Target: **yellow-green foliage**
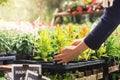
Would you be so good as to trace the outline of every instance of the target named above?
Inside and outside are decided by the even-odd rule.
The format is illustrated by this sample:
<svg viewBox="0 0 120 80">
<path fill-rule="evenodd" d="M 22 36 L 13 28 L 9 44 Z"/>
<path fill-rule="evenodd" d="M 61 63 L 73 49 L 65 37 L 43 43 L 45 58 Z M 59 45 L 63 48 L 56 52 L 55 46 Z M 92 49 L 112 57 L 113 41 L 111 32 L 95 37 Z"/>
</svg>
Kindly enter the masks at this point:
<svg viewBox="0 0 120 80">
<path fill-rule="evenodd" d="M 56 27 L 52 27 L 41 29 L 37 35 L 36 34 L 37 40 L 35 40 L 34 45 L 38 47 L 37 48 L 36 52 L 39 57 L 40 55 L 40 58 L 43 58 L 45 60 L 51 60 L 51 57 L 55 55 L 53 54 L 59 54 L 61 52 L 62 48 L 64 48 L 66 46 L 71 45 L 72 41 L 79 38 L 82 38 L 87 35 L 87 34 L 89 30 L 87 27 L 83 26 L 74 26 L 73 24 L 69 24 L 65 26 L 57 25 Z"/>
</svg>

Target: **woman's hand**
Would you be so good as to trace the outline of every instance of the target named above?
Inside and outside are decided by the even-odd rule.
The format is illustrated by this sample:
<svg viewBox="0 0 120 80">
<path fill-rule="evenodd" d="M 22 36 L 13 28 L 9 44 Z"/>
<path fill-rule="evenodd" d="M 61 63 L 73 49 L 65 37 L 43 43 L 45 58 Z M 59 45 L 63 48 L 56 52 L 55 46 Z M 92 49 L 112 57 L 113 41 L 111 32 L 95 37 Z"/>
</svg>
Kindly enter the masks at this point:
<svg viewBox="0 0 120 80">
<path fill-rule="evenodd" d="M 80 40 L 75 40 L 72 45 L 73 46 L 68 46 L 62 49 L 61 53 L 55 56 L 54 59 L 59 62 L 57 62 L 58 64 L 62 63 L 66 63 L 73 60 L 77 57 L 79 57 L 77 56 L 89 47 L 84 43 L 83 39 L 78 39 Z"/>
<path fill-rule="evenodd" d="M 76 46 L 68 46 L 66 47 L 62 50 L 60 54 L 57 55 L 53 58 L 57 61 L 59 62 L 57 62 L 58 64 L 63 63 L 68 63 L 66 62 L 70 61 L 74 59 L 79 55 L 76 51 Z"/>
</svg>

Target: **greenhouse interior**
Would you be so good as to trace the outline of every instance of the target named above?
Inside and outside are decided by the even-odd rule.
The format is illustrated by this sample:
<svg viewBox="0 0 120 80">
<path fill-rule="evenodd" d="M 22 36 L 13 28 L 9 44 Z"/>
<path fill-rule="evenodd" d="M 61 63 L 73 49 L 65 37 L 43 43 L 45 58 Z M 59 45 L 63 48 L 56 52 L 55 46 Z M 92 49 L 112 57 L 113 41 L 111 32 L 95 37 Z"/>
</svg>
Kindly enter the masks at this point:
<svg viewBox="0 0 120 80">
<path fill-rule="evenodd" d="M 120 0 L 0 0 L 0 80 L 120 80 L 120 24 Z"/>
</svg>

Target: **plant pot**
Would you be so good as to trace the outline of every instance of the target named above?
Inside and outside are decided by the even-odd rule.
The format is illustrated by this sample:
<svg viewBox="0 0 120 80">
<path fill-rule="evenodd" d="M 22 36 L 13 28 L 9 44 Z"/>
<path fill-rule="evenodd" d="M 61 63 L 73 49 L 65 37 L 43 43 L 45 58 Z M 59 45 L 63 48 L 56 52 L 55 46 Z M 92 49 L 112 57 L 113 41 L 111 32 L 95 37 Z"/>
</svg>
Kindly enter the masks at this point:
<svg viewBox="0 0 120 80">
<path fill-rule="evenodd" d="M 16 56 L 1 56 L 0 59 L 0 63 L 1 65 L 12 64 L 15 59 L 16 61 Z"/>
<path fill-rule="evenodd" d="M 27 60 L 31 60 L 32 58 L 33 57 L 29 54 L 16 54 L 16 60 L 24 60 L 22 59 Z"/>
<path fill-rule="evenodd" d="M 0 53 L 0 57 L 5 56 L 7 54 Z"/>
<path fill-rule="evenodd" d="M 22 59 L 24 60 L 18 60 L 14 61 L 14 64 L 37 64 L 37 61 L 31 60 L 26 60 Z"/>
</svg>

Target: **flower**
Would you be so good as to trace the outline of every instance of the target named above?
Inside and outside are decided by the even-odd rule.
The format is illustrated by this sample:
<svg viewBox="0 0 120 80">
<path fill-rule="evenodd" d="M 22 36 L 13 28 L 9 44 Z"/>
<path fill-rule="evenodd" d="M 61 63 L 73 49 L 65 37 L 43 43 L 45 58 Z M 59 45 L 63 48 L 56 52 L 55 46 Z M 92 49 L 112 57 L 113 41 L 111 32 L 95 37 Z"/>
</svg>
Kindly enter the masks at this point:
<svg viewBox="0 0 120 80">
<path fill-rule="evenodd" d="M 81 6 L 77 7 L 78 12 L 82 13 L 83 11 L 81 7 L 79 7 Z"/>
<path fill-rule="evenodd" d="M 73 11 L 72 14 L 75 15 L 77 14 L 77 11 Z"/>
</svg>

